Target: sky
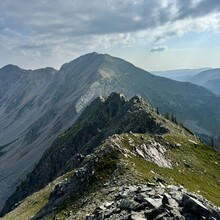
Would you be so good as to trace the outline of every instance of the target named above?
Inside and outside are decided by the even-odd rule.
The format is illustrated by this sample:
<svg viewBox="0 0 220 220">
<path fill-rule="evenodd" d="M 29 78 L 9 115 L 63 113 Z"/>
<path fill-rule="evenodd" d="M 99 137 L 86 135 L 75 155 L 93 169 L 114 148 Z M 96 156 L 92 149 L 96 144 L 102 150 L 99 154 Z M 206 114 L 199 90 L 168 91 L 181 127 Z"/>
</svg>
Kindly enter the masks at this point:
<svg viewBox="0 0 220 220">
<path fill-rule="evenodd" d="M 0 67 L 10 64 L 14 64 L 26 69 L 35 69 L 49 66 L 59 69 L 61 65 L 74 59 L 81 55 L 95 51 L 99 53 L 106 53 L 126 60 L 148 71 L 159 70 L 165 70 L 189 68 L 220 67 L 220 0 L 91 0 L 0 0 Z"/>
</svg>

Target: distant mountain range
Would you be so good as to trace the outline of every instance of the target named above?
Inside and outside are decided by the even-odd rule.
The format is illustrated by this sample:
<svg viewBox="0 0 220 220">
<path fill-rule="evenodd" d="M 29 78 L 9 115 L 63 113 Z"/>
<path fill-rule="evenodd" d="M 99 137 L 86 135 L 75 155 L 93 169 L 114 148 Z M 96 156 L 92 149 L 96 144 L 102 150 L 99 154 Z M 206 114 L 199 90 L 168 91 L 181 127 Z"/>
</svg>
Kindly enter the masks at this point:
<svg viewBox="0 0 220 220">
<path fill-rule="evenodd" d="M 158 76 L 164 77 L 182 82 L 190 82 L 197 85 L 202 86 L 208 89 L 212 92 L 218 95 L 220 95 L 220 68 L 213 69 L 211 68 L 203 68 L 199 69 L 182 69 L 176 70 L 158 71 L 154 71 L 150 72 Z"/>
<path fill-rule="evenodd" d="M 204 71 L 199 73 L 192 77 L 187 80 L 187 81 L 204 87 L 207 88 L 214 93 L 220 95 L 220 68 L 216 68 L 218 69 L 213 69 Z"/>
<path fill-rule="evenodd" d="M 159 76 L 164 77 L 175 80 L 182 82 L 187 82 L 188 80 L 189 79 L 201 72 L 208 70 L 211 70 L 211 68 L 200 68 L 198 69 L 182 69 L 174 70 L 158 71 L 152 71 L 153 74 Z"/>
<path fill-rule="evenodd" d="M 219 137 L 220 117 L 220 98 L 202 87 L 188 83 L 179 82 L 161 77 L 155 76 L 121 59 L 105 54 L 90 53 L 82 56 L 68 63 L 63 65 L 59 71 L 52 68 L 48 68 L 36 70 L 25 70 L 13 65 L 9 65 L 0 69 L 0 209 L 8 197 L 16 188 L 19 183 L 25 178 L 28 172 L 34 168 L 36 163 L 41 159 L 44 152 L 53 142 L 57 136 L 61 134 L 74 123 L 81 113 L 90 103 L 94 99 L 99 96 L 106 96 L 113 92 L 119 92 L 124 94 L 129 97 L 139 94 L 149 102 L 153 106 L 158 108 L 161 114 L 168 112 L 176 117 L 187 126 L 198 134 L 206 138 L 212 135 Z"/>
</svg>

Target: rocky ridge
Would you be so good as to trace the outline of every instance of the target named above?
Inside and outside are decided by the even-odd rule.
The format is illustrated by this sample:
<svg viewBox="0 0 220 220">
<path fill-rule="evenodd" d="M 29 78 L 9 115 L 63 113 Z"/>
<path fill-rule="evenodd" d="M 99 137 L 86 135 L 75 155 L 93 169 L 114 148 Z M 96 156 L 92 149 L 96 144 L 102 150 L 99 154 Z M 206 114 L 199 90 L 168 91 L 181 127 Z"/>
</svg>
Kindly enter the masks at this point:
<svg viewBox="0 0 220 220">
<path fill-rule="evenodd" d="M 29 174 L 25 182 L 23 182 L 22 187 L 19 187 L 14 195 L 10 198 L 5 206 L 6 211 L 11 207 L 10 203 L 21 199 L 40 189 L 63 173 L 80 166 L 81 160 L 78 160 L 78 155 L 88 155 L 108 137 L 114 134 L 127 133 L 127 132 L 161 134 L 174 130 L 181 130 L 181 129 L 168 121 L 165 124 L 165 119 L 161 119 L 156 113 L 155 111 L 145 100 L 138 96 L 136 96 L 128 100 L 121 94 L 113 93 L 107 98 L 100 97 L 94 100 L 84 111 L 73 126 L 68 129 L 64 134 L 59 136 L 45 153 L 31 174 Z M 138 151 L 139 154 L 147 154 L 144 144 Z M 159 151 L 163 151 L 161 147 Z"/>
<path fill-rule="evenodd" d="M 119 192 L 114 195 L 114 200 L 109 200 L 106 198 L 105 202 L 101 205 L 95 208 L 92 214 L 87 215 L 85 219 L 88 220 L 117 219 L 118 220 L 143 220 L 147 219 L 164 220 L 183 220 L 187 219 L 194 220 L 205 219 L 220 220 L 220 207 L 215 206 L 205 199 L 200 195 L 193 193 L 188 192 L 184 187 L 180 186 L 168 185 L 164 184 L 164 180 L 157 179 L 157 183 L 151 183 L 149 182 L 144 185 L 128 185 L 119 187 Z"/>
<path fill-rule="evenodd" d="M 70 220 L 89 220 L 114 219 L 121 220 L 132 219 L 136 220 L 149 219 L 173 219 L 177 220 L 192 219 L 196 220 L 203 219 L 220 220 L 220 207 L 216 206 L 197 193 L 190 193 L 181 185 L 178 186 L 170 185 L 167 177 L 164 178 L 153 171 L 154 169 L 150 170 L 154 180 L 150 182 L 144 178 L 140 178 L 137 165 L 132 162 L 129 163 L 129 158 L 134 156 L 140 159 L 135 147 L 138 148 L 137 142 L 134 148 L 124 148 L 124 142 L 127 135 L 131 147 L 133 144 L 131 140 L 137 138 L 140 134 L 124 134 L 122 135 L 114 135 L 110 137 L 100 146 L 96 148 L 94 152 L 86 156 L 78 155 L 78 158 L 82 160 L 81 164 L 77 169 L 73 170 L 47 186 L 55 185 L 48 194 L 48 201 L 41 207 L 37 213 L 25 216 L 22 220 L 30 219 L 35 220 L 61 219 Z M 17 204 L 15 209 L 4 217 L 3 220 L 13 219 L 17 220 L 21 214 L 25 213 L 29 208 L 34 209 L 40 200 L 37 203 L 32 195 Z M 142 140 L 148 138 L 143 135 L 139 138 Z M 155 139 L 153 143 L 163 144 Z M 167 145 L 168 150 L 173 146 Z M 27 206 L 21 207 L 26 203 Z M 35 196 L 40 192 L 36 192 Z M 144 159 L 149 161 L 149 158 Z M 151 146 L 147 145 L 147 148 Z"/>
<path fill-rule="evenodd" d="M 198 196 L 194 197 L 182 187 L 182 191 L 177 187 L 176 192 L 182 193 L 175 202 L 172 194 L 169 190 L 169 185 L 180 184 L 190 191 L 200 192 L 216 204 L 219 204 L 219 183 L 220 179 L 219 170 L 220 159 L 219 154 L 206 146 L 186 128 L 163 117 L 140 96 L 136 96 L 128 100 L 121 94 L 113 93 L 108 97 L 100 97 L 94 100 L 83 112 L 74 125 L 56 139 L 33 170 L 6 203 L 3 214 L 8 213 L 1 219 L 6 220 L 46 219 L 100 219 L 132 219 L 135 215 L 150 219 L 171 218 L 190 219 L 189 215 L 198 219 L 203 217 L 207 219 L 219 219 L 218 208 L 212 205 L 205 200 Z M 200 215 L 186 208 L 193 202 L 205 207 L 210 211 Z M 130 203 L 140 205 L 139 209 L 125 207 Z M 149 203 L 157 201 L 159 205 L 156 209 Z M 117 195 L 123 194 L 125 190 L 125 202 L 121 202 L 123 198 Z M 186 196 L 190 197 L 190 202 L 182 203 Z M 158 184 L 148 185 L 156 179 Z M 140 198 L 142 194 L 143 200 L 136 200 L 136 196 Z M 176 204 L 168 209 L 169 203 Z M 170 201 L 165 202 L 164 195 Z M 147 186 L 152 189 L 145 190 Z M 147 195 L 148 190 L 151 195 Z M 177 215 L 172 214 L 172 210 Z M 105 216 L 105 212 L 110 213 Z"/>
</svg>

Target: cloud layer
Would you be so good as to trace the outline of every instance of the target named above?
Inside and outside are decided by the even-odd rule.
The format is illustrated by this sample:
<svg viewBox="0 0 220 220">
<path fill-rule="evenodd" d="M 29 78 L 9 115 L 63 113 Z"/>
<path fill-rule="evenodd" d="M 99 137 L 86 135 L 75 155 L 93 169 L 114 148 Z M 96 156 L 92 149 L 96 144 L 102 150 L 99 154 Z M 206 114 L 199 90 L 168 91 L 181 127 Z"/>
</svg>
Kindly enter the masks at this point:
<svg viewBox="0 0 220 220">
<path fill-rule="evenodd" d="M 198 32 L 207 30 L 214 31 L 220 31 L 220 0 L 119 0 L 108 0 L 104 1 L 98 0 L 91 1 L 87 0 L 80 1 L 76 0 L 55 0 L 51 1 L 47 0 L 40 0 L 36 1 L 22 0 L 17 1 L 11 0 L 1 0 L 0 5 L 0 39 L 3 45 L 0 51 L 9 51 L 26 56 L 32 55 L 32 57 L 37 59 L 50 56 L 53 57 L 64 57 L 73 56 L 81 53 L 99 48 L 108 48 L 117 45 L 131 45 L 138 40 L 148 38 L 155 42 L 164 42 L 169 38 L 176 36 L 181 36 L 188 32 L 193 30 Z M 154 51 L 163 50 L 163 48 L 158 48 Z"/>
</svg>

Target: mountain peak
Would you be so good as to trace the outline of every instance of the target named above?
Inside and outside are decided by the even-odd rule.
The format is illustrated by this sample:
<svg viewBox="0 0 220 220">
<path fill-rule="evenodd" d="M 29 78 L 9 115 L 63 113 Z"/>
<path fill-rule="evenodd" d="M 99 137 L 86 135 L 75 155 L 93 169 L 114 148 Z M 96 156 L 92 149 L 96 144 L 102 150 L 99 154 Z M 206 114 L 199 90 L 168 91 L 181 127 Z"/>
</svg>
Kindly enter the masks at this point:
<svg viewBox="0 0 220 220">
<path fill-rule="evenodd" d="M 113 92 L 107 97 L 106 101 L 112 101 L 119 100 L 119 101 L 124 103 L 126 100 L 126 98 L 124 94 L 115 92 Z"/>
<path fill-rule="evenodd" d="M 0 69 L 1 70 L 5 72 L 8 72 L 20 70 L 21 71 L 22 70 L 19 66 L 11 64 L 9 64 L 5 66 Z"/>
<path fill-rule="evenodd" d="M 130 103 L 137 104 L 141 104 L 145 105 L 149 107 L 150 106 L 148 102 L 143 98 L 142 97 L 141 95 L 136 95 L 132 97 L 129 101 Z"/>
<path fill-rule="evenodd" d="M 99 55 L 99 53 L 98 53 L 94 51 L 95 52 L 89 53 L 92 55 Z"/>
</svg>

